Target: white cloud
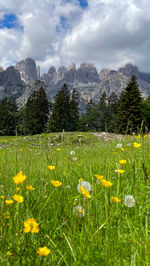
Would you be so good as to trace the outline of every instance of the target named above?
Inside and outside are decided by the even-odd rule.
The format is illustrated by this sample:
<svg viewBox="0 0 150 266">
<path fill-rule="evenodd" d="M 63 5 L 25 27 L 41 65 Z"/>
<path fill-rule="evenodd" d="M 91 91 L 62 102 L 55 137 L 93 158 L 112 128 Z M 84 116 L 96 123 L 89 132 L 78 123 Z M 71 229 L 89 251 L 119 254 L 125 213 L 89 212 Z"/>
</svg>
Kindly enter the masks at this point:
<svg viewBox="0 0 150 266">
<path fill-rule="evenodd" d="M 82 9 L 77 0 L 73 0 L 65 3 L 65 0 L 24 0 L 0 0 L 0 20 L 6 14 L 12 13 L 16 15 L 23 30 L 9 29 L 0 29 L 0 65 L 6 67 L 13 64 L 16 61 L 31 57 L 35 59 L 41 67 L 42 71 L 46 71 L 52 63 L 57 67 L 62 64 L 69 65 L 73 60 L 77 65 L 84 61 L 93 63 L 99 67 L 106 67 L 115 68 L 130 61 L 135 64 L 139 65 L 142 70 L 150 71 L 150 60 L 149 55 L 150 39 L 149 35 L 150 21 L 149 12 L 150 14 L 150 4 L 149 0 L 96 0 L 88 0 L 88 8 Z M 65 17 L 67 25 L 64 28 L 60 21 L 60 17 Z"/>
</svg>

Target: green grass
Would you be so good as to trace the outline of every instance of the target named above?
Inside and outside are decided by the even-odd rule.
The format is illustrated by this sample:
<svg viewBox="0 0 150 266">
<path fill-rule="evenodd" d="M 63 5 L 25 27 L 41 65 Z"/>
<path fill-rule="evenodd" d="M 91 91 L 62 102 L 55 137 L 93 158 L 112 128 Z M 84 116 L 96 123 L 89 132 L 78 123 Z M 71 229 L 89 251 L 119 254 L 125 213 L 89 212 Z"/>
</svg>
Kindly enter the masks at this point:
<svg viewBox="0 0 150 266">
<path fill-rule="evenodd" d="M 0 198 L 0 265 L 69 265 L 107 265 L 150 265 L 150 161 L 150 137 L 137 139 L 136 137 L 122 137 L 121 141 L 115 138 L 107 141 L 92 135 L 91 133 L 82 133 L 78 133 L 52 134 L 36 136 L 18 137 L 0 137 L 0 195 L 5 197 L 5 200 Z M 80 177 L 91 183 L 92 188 L 90 200 L 78 192 L 77 187 Z M 32 217 L 36 219 L 40 229 L 39 233 L 24 233 L 24 221 Z M 14 202 L 11 206 L 4 203 L 6 199 L 12 199 L 13 195 L 18 193 L 24 196 L 24 201 L 21 203 Z M 21 171 L 27 176 L 26 180 L 20 185 L 16 186 L 12 178 Z M 112 186 L 107 188 L 103 187 L 101 183 L 96 180 L 95 174 L 103 175 L 106 180 L 112 182 Z M 125 195 L 133 195 L 135 202 L 135 206 L 131 208 L 125 206 L 124 201 Z M 37 255 L 38 248 L 44 246 L 48 247 L 51 251 L 50 254 L 44 257 Z M 84 217 L 78 213 L 74 213 L 75 204 L 84 207 Z M 51 180 L 58 180 L 62 182 L 62 186 L 56 188 L 51 184 Z M 26 188 L 27 183 L 35 187 L 35 191 L 28 191 Z M 112 196 L 118 197 L 122 201 L 118 203 L 112 202 Z M 114 171 L 117 169 L 125 169 L 125 174 L 119 174 Z M 125 150 L 117 149 L 117 143 L 122 143 Z M 55 170 L 51 171 L 48 169 L 48 165 L 56 165 Z M 133 145 L 134 142 L 138 142 L 142 145 L 136 149 Z M 120 165 L 119 160 L 126 159 L 127 163 L 124 165 Z M 79 144 L 78 137 L 79 134 L 84 136 Z M 75 155 L 71 155 L 69 151 L 75 151 Z M 19 192 L 15 189 L 18 187 L 22 188 Z M 60 151 L 55 150 L 60 147 Z M 78 160 L 73 160 L 74 156 Z"/>
</svg>

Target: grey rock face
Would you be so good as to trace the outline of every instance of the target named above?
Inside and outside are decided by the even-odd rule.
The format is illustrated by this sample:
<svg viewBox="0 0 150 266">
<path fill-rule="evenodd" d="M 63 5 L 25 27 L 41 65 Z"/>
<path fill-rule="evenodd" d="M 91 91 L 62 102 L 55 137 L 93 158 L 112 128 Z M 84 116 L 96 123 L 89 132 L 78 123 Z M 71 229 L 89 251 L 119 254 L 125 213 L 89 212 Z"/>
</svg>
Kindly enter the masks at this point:
<svg viewBox="0 0 150 266">
<path fill-rule="evenodd" d="M 17 98 L 24 92 L 25 88 L 25 84 L 21 79 L 19 72 L 12 66 L 10 67 L 8 67 L 5 71 L 1 72 L 0 73 L 0 97 L 1 99 L 5 97 L 12 98 Z"/>
<path fill-rule="evenodd" d="M 47 93 L 47 87 L 42 81 L 38 80 L 34 80 L 27 83 L 29 84 L 26 85 L 26 89 L 22 95 L 17 99 L 17 102 L 18 104 L 23 106 L 25 104 L 32 93 L 34 91 L 39 90 L 41 86 L 44 88 Z"/>
<path fill-rule="evenodd" d="M 16 64 L 15 69 L 19 71 L 22 79 L 26 82 L 28 82 L 33 80 L 37 80 L 37 77 L 36 64 L 34 60 L 30 58 L 28 58 L 26 59 L 21 61 Z"/>
<path fill-rule="evenodd" d="M 40 67 L 38 66 L 36 70 L 37 74 L 37 79 L 40 79 Z"/>
<path fill-rule="evenodd" d="M 0 66 L 0 72 L 3 72 L 4 71 L 3 67 Z"/>
<path fill-rule="evenodd" d="M 78 69 L 77 68 L 77 72 L 76 77 L 79 82 L 83 83 L 87 83 L 91 82 L 91 83 L 95 82 L 93 83 L 100 83 L 100 81 L 98 73 L 96 67 L 94 65 L 85 63 L 82 63 Z"/>
</svg>

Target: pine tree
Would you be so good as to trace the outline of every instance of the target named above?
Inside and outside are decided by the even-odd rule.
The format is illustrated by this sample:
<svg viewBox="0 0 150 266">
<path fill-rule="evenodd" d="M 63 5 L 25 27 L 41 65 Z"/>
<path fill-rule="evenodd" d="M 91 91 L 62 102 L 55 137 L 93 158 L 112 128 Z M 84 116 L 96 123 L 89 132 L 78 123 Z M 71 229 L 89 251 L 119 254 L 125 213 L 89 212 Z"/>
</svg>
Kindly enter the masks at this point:
<svg viewBox="0 0 150 266">
<path fill-rule="evenodd" d="M 142 112 L 141 108 L 142 100 L 141 94 L 139 89 L 138 86 L 135 75 L 133 75 L 130 80 L 125 89 L 122 93 L 119 101 L 117 113 L 116 130 L 117 133 L 128 133 L 137 132 L 138 128 L 142 127 L 141 126 L 142 118 Z"/>
<path fill-rule="evenodd" d="M 62 130 L 69 131 L 70 129 L 70 94 L 68 88 L 66 84 L 64 84 L 64 85 L 56 95 L 55 97 L 55 101 L 53 105 L 52 113 L 49 120 L 49 131 L 52 132 L 61 132 Z"/>
<path fill-rule="evenodd" d="M 47 122 L 48 122 L 49 114 L 50 104 L 47 98 L 47 96 L 45 91 L 42 86 L 38 91 L 34 91 L 28 99 L 26 105 L 25 112 L 25 116 L 26 132 L 30 134 L 37 134 L 42 132 L 45 130 Z"/>
<path fill-rule="evenodd" d="M 17 122 L 17 107 L 16 100 L 12 99 L 5 98 L 1 101 L 0 106 L 0 135 L 15 135 L 15 133 Z"/>
<path fill-rule="evenodd" d="M 115 129 L 116 119 L 118 104 L 118 98 L 117 96 L 113 91 L 110 96 L 108 98 L 107 113 L 107 120 L 108 132 L 114 132 Z"/>
<path fill-rule="evenodd" d="M 79 98 L 77 93 L 75 89 L 74 88 L 70 95 L 70 110 L 69 114 L 70 118 L 70 122 L 69 125 L 70 131 L 74 131 L 78 130 L 79 126 L 79 100 L 78 100 Z"/>
</svg>

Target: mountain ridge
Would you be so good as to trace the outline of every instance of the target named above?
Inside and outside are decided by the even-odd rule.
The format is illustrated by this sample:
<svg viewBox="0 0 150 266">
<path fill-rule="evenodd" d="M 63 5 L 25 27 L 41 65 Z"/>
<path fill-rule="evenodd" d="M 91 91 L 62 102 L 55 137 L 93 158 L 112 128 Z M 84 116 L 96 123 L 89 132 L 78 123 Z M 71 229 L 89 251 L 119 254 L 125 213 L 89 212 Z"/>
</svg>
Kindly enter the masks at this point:
<svg viewBox="0 0 150 266">
<path fill-rule="evenodd" d="M 104 91 L 105 91 L 108 96 L 113 92 L 119 97 L 122 91 L 126 86 L 128 82 L 133 74 L 136 76 L 139 87 L 144 98 L 150 95 L 150 73 L 140 72 L 137 66 L 133 65 L 129 63 L 122 67 L 117 70 L 112 70 L 104 68 L 103 67 L 99 73 L 93 64 L 84 62 L 77 68 L 74 62 L 67 67 L 65 66 L 60 66 L 57 71 L 54 66 L 50 66 L 47 72 L 40 75 L 40 68 L 32 58 L 27 58 L 18 62 L 15 66 L 11 66 L 4 70 L 0 65 L 0 99 L 5 97 L 12 98 L 16 98 L 18 103 L 21 105 L 25 104 L 28 98 L 31 94 L 33 90 L 37 90 L 40 86 L 44 87 L 49 98 L 53 99 L 61 87 L 66 83 L 71 91 L 74 87 L 79 94 L 80 103 L 84 110 L 85 103 L 91 98 L 96 102 L 97 102 Z"/>
</svg>

